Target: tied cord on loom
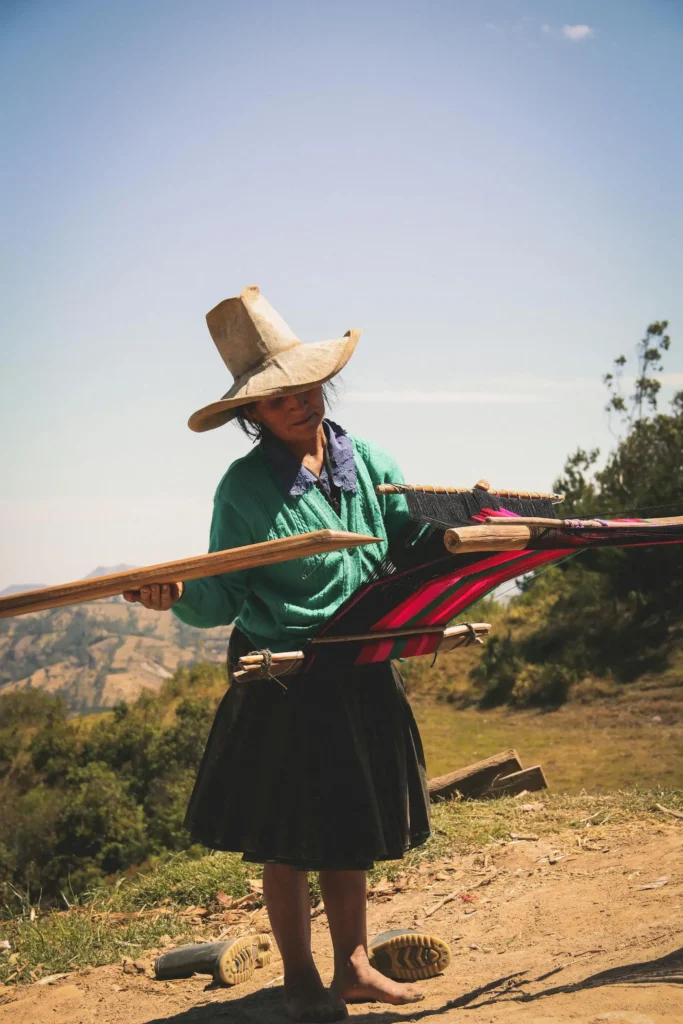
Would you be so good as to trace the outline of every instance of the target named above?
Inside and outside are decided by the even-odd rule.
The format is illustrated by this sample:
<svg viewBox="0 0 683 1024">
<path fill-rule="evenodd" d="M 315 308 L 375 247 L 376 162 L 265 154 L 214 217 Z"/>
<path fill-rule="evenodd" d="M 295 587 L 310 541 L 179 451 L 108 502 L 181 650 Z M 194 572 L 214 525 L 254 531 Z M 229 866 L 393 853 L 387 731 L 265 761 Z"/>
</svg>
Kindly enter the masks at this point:
<svg viewBox="0 0 683 1024">
<path fill-rule="evenodd" d="M 261 678 L 266 679 L 270 679 L 274 681 L 281 687 L 283 691 L 287 692 L 288 688 L 283 682 L 272 673 L 271 669 L 273 661 L 273 657 L 272 652 L 268 649 L 254 651 L 254 654 L 261 655 L 262 659 L 262 664 L 260 674 Z"/>
<path fill-rule="evenodd" d="M 464 646 L 466 647 L 475 644 L 483 645 L 482 639 L 478 636 L 472 623 L 462 623 L 468 628 L 468 634 L 465 642 L 458 646 Z M 434 657 L 430 669 L 435 666 L 440 649 L 444 639 L 443 635 L 434 653 Z"/>
</svg>

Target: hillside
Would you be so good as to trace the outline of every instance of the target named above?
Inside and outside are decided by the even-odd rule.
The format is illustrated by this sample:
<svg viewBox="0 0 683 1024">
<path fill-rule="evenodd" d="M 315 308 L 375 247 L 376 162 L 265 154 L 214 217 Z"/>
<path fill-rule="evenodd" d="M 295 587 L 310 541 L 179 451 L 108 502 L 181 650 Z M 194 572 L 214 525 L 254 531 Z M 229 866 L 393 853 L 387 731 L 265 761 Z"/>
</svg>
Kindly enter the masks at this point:
<svg viewBox="0 0 683 1024">
<path fill-rule="evenodd" d="M 230 627 L 222 627 L 205 631 L 186 626 L 169 613 L 160 614 L 113 598 L 0 621 L 0 694 L 35 687 L 50 693 L 64 696 L 72 713 L 83 713 L 110 708 L 122 701 L 133 702 L 144 689 L 158 691 L 165 679 L 170 678 L 178 667 L 189 665 L 200 660 L 218 663 L 224 661 Z"/>
</svg>

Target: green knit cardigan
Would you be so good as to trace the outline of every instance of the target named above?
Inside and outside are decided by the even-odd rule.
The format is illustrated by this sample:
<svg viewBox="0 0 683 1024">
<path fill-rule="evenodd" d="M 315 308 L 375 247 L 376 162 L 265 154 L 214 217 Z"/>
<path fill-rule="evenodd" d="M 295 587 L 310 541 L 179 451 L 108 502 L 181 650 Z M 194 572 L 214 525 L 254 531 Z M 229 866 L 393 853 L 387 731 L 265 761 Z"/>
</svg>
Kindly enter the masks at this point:
<svg viewBox="0 0 683 1024">
<path fill-rule="evenodd" d="M 230 466 L 215 493 L 209 545 L 210 552 L 327 528 L 381 537 L 383 542 L 359 548 L 336 551 L 278 564 L 185 582 L 182 598 L 173 607 L 174 614 L 184 623 L 201 628 L 236 623 L 257 650 L 267 648 L 275 652 L 301 648 L 366 579 L 387 551 L 388 543 L 409 520 L 406 502 L 402 495 L 376 495 L 375 486 L 383 482 L 403 482 L 402 474 L 392 457 L 379 448 L 352 436 L 357 472 L 358 493 L 341 492 L 341 512 L 338 516 L 315 486 L 302 495 L 286 498 L 274 477 L 260 444 Z"/>
</svg>

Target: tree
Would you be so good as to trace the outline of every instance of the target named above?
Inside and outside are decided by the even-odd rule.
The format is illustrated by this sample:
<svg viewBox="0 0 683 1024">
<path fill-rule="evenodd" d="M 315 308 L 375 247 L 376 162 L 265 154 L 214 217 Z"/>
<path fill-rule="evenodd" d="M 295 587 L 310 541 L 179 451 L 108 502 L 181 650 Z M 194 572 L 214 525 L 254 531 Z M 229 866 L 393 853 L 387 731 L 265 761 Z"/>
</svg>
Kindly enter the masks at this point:
<svg viewBox="0 0 683 1024">
<path fill-rule="evenodd" d="M 683 545 L 631 548 L 586 548 L 576 557 L 535 577 L 510 604 L 507 619 L 516 626 L 508 636 L 490 641 L 474 674 L 484 703 L 555 703 L 562 700 L 573 684 L 588 675 L 612 674 L 621 681 L 632 680 L 646 670 L 664 667 L 683 618 Z M 626 357 L 615 359 L 616 371 L 604 377 L 609 391 L 608 411 L 623 433 L 601 469 L 597 469 L 599 451 L 579 449 L 568 458 L 554 489 L 565 494 L 564 515 L 653 517 L 683 514 L 683 391 L 674 396 L 668 411 L 658 410 L 661 381 L 652 374 L 660 373 L 671 342 L 667 320 L 651 323 L 637 349 L 637 368 L 630 395 L 622 395 Z"/>
<path fill-rule="evenodd" d="M 71 771 L 60 789 L 42 783 L 26 794 L 17 809 L 16 831 L 4 839 L 12 842 L 13 882 L 37 895 L 41 892 L 48 896 L 55 896 L 62 890 L 81 891 L 89 885 L 142 860 L 148 849 L 141 806 L 137 806 L 126 785 L 108 765 L 95 762 Z"/>
<path fill-rule="evenodd" d="M 609 373 L 604 378 L 610 394 L 607 411 L 618 416 L 625 433 L 608 457 L 603 469 L 595 471 L 598 449 L 587 453 L 579 450 L 565 462 L 564 474 L 554 485 L 567 494 L 567 514 L 657 516 L 675 515 L 683 511 L 683 391 L 674 396 L 669 412 L 658 412 L 658 403 L 661 381 L 651 375 L 663 371 L 662 358 L 671 345 L 667 321 L 657 321 L 649 325 L 637 349 L 638 370 L 631 394 L 625 399 L 621 393 L 619 377 Z M 609 583 L 610 596 L 630 605 L 630 614 L 626 615 L 632 625 L 646 626 L 652 630 L 651 639 L 661 643 L 670 623 L 680 615 L 683 592 L 683 552 L 679 545 L 672 548 L 653 547 L 591 551 L 581 560 L 585 568 L 603 573 Z M 622 355 L 614 363 L 622 371 L 628 360 Z"/>
</svg>

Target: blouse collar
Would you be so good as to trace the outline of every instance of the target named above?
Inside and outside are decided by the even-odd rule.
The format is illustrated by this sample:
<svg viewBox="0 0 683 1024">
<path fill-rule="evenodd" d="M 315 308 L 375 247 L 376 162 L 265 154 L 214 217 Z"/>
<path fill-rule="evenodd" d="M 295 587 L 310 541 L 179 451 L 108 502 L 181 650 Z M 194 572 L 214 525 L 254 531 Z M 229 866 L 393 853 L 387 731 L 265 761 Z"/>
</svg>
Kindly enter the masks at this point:
<svg viewBox="0 0 683 1024">
<path fill-rule="evenodd" d="M 260 442 L 264 453 L 279 485 L 287 497 L 301 496 L 319 483 L 327 494 L 331 490 L 327 467 L 324 462 L 319 478 L 303 465 L 285 444 L 270 433 L 266 433 Z M 331 469 L 332 482 L 339 490 L 352 494 L 357 494 L 357 473 L 353 445 L 349 436 L 343 428 L 329 419 L 324 419 L 323 426 L 327 442 L 327 461 Z"/>
</svg>

